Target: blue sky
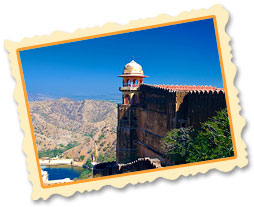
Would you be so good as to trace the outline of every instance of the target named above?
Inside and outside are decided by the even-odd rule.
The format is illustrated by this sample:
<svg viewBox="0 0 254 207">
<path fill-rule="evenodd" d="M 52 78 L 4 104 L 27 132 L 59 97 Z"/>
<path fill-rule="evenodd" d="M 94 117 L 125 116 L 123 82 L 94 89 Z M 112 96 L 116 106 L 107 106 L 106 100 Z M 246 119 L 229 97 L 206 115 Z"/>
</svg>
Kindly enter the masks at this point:
<svg viewBox="0 0 254 207">
<path fill-rule="evenodd" d="M 109 94 L 115 94 L 122 95 L 118 91 L 122 83 L 122 79 L 117 76 L 123 73 L 124 65 L 131 61 L 134 55 L 135 61 L 141 65 L 145 74 L 150 77 L 144 80 L 145 83 L 153 84 L 202 85 L 210 85 L 223 88 L 223 84 L 213 21 L 212 19 L 204 20 L 139 31 L 87 40 L 21 51 L 20 54 L 22 67 L 24 75 L 26 87 L 28 93 L 39 93 L 54 96 L 62 97 L 102 95 Z"/>
</svg>

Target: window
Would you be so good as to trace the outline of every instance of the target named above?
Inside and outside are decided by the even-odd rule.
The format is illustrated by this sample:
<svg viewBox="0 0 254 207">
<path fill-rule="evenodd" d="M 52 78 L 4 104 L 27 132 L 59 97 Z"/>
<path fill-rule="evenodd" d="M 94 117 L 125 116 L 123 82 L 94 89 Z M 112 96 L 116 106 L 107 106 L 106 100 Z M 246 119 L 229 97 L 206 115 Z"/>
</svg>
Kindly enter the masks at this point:
<svg viewBox="0 0 254 207">
<path fill-rule="evenodd" d="M 134 94 L 132 98 L 132 105 L 134 105 L 138 104 L 138 98 L 136 94 Z"/>
</svg>

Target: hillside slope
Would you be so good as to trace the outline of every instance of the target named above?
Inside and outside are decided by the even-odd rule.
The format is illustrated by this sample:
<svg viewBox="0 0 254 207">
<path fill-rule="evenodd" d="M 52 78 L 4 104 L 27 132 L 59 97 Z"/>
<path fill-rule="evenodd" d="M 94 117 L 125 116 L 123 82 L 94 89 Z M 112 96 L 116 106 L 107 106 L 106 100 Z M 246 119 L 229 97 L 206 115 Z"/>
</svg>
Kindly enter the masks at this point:
<svg viewBox="0 0 254 207">
<path fill-rule="evenodd" d="M 117 111 L 116 104 L 110 102 L 93 100 L 75 101 L 66 98 L 62 98 L 57 100 L 53 100 L 30 102 L 29 104 L 38 152 L 56 149 L 61 149 L 66 152 L 60 154 L 64 157 L 68 157 L 78 159 L 83 155 L 86 161 L 97 149 L 99 155 L 100 153 L 108 158 L 114 158 L 115 154 L 117 118 Z"/>
</svg>

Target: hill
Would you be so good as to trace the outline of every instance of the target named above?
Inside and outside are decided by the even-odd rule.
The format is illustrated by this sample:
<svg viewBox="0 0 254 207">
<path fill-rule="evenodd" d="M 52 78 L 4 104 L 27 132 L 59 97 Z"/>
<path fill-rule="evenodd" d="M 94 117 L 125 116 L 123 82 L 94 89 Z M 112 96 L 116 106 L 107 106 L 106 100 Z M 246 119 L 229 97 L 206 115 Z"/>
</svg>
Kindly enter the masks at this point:
<svg viewBox="0 0 254 207">
<path fill-rule="evenodd" d="M 29 102 L 29 104 L 37 148 L 40 156 L 47 155 L 47 152 L 55 152 L 61 156 L 66 157 L 73 158 L 77 160 L 81 158 L 85 160 L 93 154 L 95 150 L 106 159 L 114 159 L 115 155 L 117 118 L 117 105 L 114 103 L 103 101 L 92 100 L 76 101 L 66 98 L 61 98 L 56 100 L 52 100 Z"/>
</svg>

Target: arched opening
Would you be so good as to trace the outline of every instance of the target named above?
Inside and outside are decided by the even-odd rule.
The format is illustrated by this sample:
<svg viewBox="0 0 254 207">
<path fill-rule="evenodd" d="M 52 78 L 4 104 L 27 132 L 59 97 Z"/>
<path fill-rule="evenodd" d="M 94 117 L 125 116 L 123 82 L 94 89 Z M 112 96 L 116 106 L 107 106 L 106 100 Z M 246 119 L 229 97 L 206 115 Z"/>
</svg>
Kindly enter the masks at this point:
<svg viewBox="0 0 254 207">
<path fill-rule="evenodd" d="M 131 86 L 136 87 L 137 85 L 137 80 L 135 78 L 133 81 L 133 85 Z"/>
<path fill-rule="evenodd" d="M 136 94 L 134 94 L 132 98 L 132 105 L 134 105 L 138 104 L 138 98 Z"/>
<path fill-rule="evenodd" d="M 123 79 L 123 86 L 126 86 L 126 81 L 127 80 Z"/>
<path fill-rule="evenodd" d="M 130 104 L 130 96 L 129 95 L 125 95 L 124 100 L 124 104 L 126 105 Z"/>
</svg>

